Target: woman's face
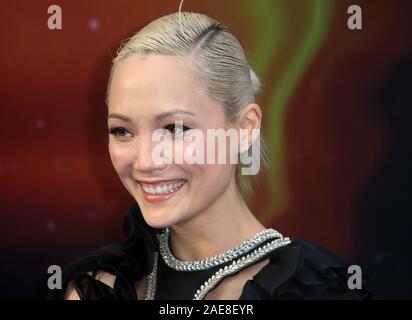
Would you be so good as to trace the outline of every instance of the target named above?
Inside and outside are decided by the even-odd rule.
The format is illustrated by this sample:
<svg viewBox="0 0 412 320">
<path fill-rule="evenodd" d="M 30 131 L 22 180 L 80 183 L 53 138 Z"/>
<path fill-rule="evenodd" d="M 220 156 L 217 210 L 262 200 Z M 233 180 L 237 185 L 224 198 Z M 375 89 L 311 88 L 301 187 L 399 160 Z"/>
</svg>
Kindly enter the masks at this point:
<svg viewBox="0 0 412 320">
<path fill-rule="evenodd" d="M 189 220 L 209 207 L 225 192 L 234 180 L 236 167 L 232 164 L 193 164 L 184 163 L 159 164 L 152 159 L 152 151 L 159 142 L 151 140 L 154 130 L 165 128 L 173 131 L 176 121 L 183 121 L 184 128 L 199 129 L 206 134 L 206 128 L 234 128 L 226 119 L 223 107 L 205 94 L 200 83 L 182 61 L 183 57 L 156 55 L 133 55 L 119 62 L 113 73 L 108 99 L 108 126 L 110 134 L 109 151 L 113 165 L 123 184 L 139 205 L 146 222 L 153 227 L 159 228 L 176 224 Z M 182 142 L 183 150 L 192 142 Z M 176 135 L 171 139 L 176 141 Z"/>
</svg>

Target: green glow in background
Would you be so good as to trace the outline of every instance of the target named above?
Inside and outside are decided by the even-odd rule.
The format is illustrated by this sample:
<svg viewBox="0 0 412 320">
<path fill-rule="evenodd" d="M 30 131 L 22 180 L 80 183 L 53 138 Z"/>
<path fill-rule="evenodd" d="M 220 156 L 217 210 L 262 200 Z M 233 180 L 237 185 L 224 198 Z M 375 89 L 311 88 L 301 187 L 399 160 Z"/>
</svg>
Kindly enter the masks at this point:
<svg viewBox="0 0 412 320">
<path fill-rule="evenodd" d="M 324 39 L 327 34 L 332 10 L 332 1 L 310 0 L 301 4 L 305 9 L 301 11 L 305 16 L 305 31 L 289 59 L 285 68 L 279 76 L 274 86 L 265 90 L 269 91 L 269 103 L 266 107 L 263 120 L 263 134 L 266 139 L 268 147 L 269 169 L 268 173 L 270 192 L 270 202 L 261 218 L 266 222 L 275 214 L 288 206 L 290 199 L 287 180 L 285 176 L 284 161 L 284 141 L 285 115 L 289 100 L 306 69 L 321 46 Z M 263 80 L 268 77 L 267 71 L 271 69 L 271 63 L 276 57 L 280 46 L 289 32 L 288 27 L 291 26 L 286 9 L 286 1 L 278 0 L 266 0 L 252 1 L 244 0 L 243 4 L 253 19 L 256 27 L 254 31 L 255 42 L 248 56 L 259 78 Z"/>
</svg>

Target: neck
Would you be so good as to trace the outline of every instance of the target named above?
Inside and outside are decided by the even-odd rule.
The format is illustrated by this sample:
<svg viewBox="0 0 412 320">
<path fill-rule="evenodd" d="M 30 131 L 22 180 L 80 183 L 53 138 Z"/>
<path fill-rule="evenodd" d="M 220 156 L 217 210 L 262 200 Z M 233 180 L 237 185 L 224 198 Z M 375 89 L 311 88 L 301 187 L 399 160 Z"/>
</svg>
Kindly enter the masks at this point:
<svg viewBox="0 0 412 320">
<path fill-rule="evenodd" d="M 214 204 L 188 221 L 177 224 L 170 227 L 170 247 L 175 257 L 181 260 L 198 260 L 214 256 L 220 254 L 233 247 L 245 240 L 252 238 L 255 234 L 266 229 L 252 214 L 244 201 L 233 179 L 224 193 Z"/>
</svg>

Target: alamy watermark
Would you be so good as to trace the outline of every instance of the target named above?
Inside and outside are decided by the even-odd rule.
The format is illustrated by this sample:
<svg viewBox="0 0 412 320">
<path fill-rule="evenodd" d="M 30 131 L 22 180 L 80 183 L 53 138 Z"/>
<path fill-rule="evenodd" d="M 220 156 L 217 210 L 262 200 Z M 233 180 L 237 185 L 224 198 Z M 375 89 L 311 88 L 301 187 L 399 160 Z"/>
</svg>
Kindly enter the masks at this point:
<svg viewBox="0 0 412 320">
<path fill-rule="evenodd" d="M 361 30 L 363 29 L 362 20 L 362 8 L 358 5 L 350 5 L 348 8 L 347 13 L 350 14 L 350 15 L 347 21 L 347 25 L 350 30 Z"/>
<path fill-rule="evenodd" d="M 350 265 L 348 268 L 347 273 L 351 275 L 348 277 L 347 284 L 348 288 L 352 290 L 358 289 L 362 289 L 362 270 L 360 266 L 358 265 Z"/>
<path fill-rule="evenodd" d="M 62 289 L 62 270 L 60 266 L 56 265 L 50 265 L 47 270 L 47 273 L 52 275 L 48 278 L 47 283 L 47 285 L 50 290 L 61 289 Z"/>
<path fill-rule="evenodd" d="M 256 175 L 260 169 L 260 129 L 239 129 L 231 128 L 226 130 L 221 128 L 206 129 L 206 135 L 201 129 L 192 129 L 182 132 L 183 121 L 175 121 L 175 126 L 178 130 L 173 134 L 167 130 L 161 129 L 155 130 L 152 135 L 152 141 L 157 143 L 152 152 L 152 159 L 155 164 L 238 164 L 240 159 L 240 163 L 246 167 L 241 167 L 241 175 Z M 249 144 L 247 141 L 250 133 L 252 134 L 252 138 L 253 143 Z M 241 146 L 239 153 L 239 144 Z"/>
</svg>

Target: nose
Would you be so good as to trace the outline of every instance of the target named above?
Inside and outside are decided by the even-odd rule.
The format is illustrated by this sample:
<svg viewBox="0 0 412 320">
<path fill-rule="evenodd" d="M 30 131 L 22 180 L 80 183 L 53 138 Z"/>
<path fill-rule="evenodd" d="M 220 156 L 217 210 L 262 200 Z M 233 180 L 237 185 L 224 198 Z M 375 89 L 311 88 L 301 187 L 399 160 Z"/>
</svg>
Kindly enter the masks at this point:
<svg viewBox="0 0 412 320">
<path fill-rule="evenodd" d="M 163 152 L 159 154 L 159 142 L 153 141 L 152 142 L 151 135 L 149 135 L 136 141 L 136 151 L 135 158 L 133 162 L 133 169 L 142 172 L 147 173 L 155 171 L 162 171 L 167 167 L 167 163 L 158 156 L 163 156 Z"/>
</svg>

